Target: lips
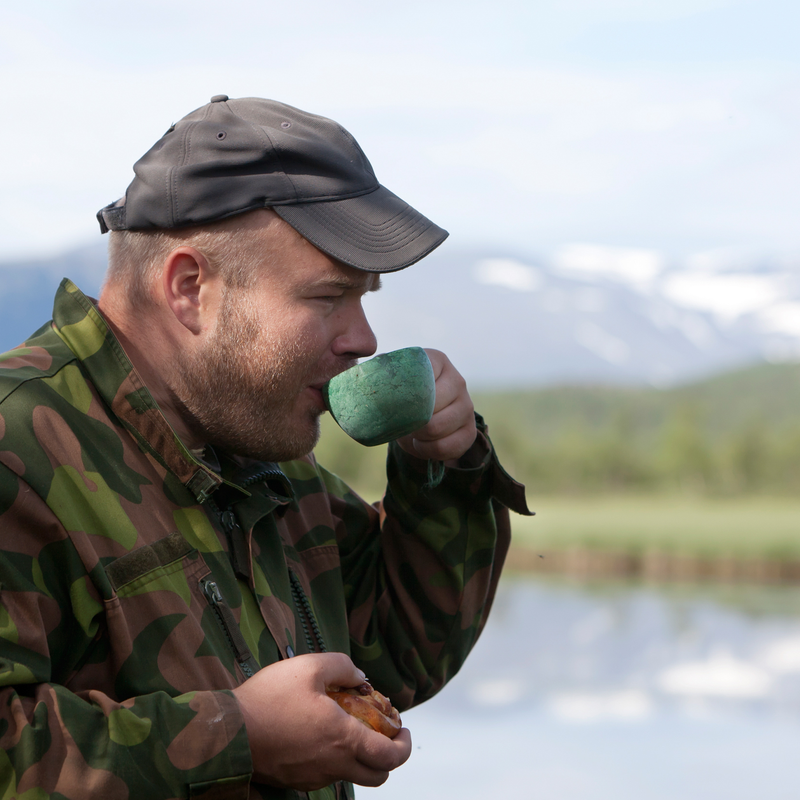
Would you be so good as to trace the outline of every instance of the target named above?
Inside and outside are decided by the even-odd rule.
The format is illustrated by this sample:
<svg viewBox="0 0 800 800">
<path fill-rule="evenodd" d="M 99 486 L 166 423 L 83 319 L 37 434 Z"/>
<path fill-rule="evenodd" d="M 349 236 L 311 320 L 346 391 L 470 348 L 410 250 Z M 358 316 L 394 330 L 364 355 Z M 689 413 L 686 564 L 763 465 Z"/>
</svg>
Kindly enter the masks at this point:
<svg viewBox="0 0 800 800">
<path fill-rule="evenodd" d="M 332 378 L 353 366 L 357 363 L 357 359 L 350 359 L 345 362 L 337 362 L 335 369 L 323 380 L 308 384 L 306 388 L 316 401 L 321 409 L 326 410 L 323 390 L 325 386 Z"/>
<path fill-rule="evenodd" d="M 313 399 L 314 403 L 319 409 L 324 410 L 325 406 L 321 385 L 306 386 L 306 390 Z"/>
<path fill-rule="evenodd" d="M 356 364 L 358 360 L 351 360 L 347 362 L 338 364 L 338 368 L 331 372 L 327 377 L 320 381 L 309 384 L 309 388 L 315 389 L 321 392 L 326 384 L 334 377 L 350 368 Z"/>
</svg>

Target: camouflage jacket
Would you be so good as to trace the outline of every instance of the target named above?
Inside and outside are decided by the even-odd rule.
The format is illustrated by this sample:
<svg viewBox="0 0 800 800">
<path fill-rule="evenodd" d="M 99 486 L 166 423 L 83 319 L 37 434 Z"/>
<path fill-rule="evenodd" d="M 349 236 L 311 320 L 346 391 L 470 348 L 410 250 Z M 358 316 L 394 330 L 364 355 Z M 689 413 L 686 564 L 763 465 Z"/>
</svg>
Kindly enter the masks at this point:
<svg viewBox="0 0 800 800">
<path fill-rule="evenodd" d="M 315 462 L 313 455 L 280 465 L 249 462 L 219 454 L 215 470 L 195 459 L 175 435 L 93 303 L 66 279 L 56 295 L 53 320 L 0 359 L 0 796 L 34 798 L 295 798 L 305 794 L 252 784 L 249 746 L 241 712 L 230 690 L 260 667 L 290 655 L 323 649 L 345 652 L 401 710 L 429 698 L 457 671 L 485 622 L 510 537 L 506 506 L 527 514 L 523 489 L 502 471 L 483 432 L 461 468 L 448 470 L 439 488 L 425 490 L 426 464 L 391 446 L 387 462 L 388 486 L 383 503 L 372 507 Z M 321 798 L 350 797 L 352 788 L 341 784 L 310 795 Z"/>
</svg>

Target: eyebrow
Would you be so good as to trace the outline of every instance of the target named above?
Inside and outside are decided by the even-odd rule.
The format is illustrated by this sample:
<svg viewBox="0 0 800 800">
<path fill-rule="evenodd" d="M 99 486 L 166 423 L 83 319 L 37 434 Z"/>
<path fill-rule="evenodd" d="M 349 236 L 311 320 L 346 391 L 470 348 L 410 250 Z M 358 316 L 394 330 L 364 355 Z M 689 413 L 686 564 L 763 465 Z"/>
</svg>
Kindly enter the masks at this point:
<svg viewBox="0 0 800 800">
<path fill-rule="evenodd" d="M 345 277 L 337 276 L 333 276 L 326 278 L 322 278 L 312 284 L 312 288 L 329 287 L 345 290 L 356 290 L 365 289 L 366 292 L 375 292 L 381 289 L 381 276 L 375 273 L 370 273 L 366 281 L 358 280 L 353 280 Z"/>
</svg>

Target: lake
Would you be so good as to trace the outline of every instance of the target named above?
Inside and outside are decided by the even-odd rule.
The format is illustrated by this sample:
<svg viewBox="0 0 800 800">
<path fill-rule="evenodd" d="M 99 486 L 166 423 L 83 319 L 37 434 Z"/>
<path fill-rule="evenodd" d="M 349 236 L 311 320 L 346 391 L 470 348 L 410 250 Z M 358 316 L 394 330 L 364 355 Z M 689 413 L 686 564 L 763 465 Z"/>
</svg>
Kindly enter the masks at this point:
<svg viewBox="0 0 800 800">
<path fill-rule="evenodd" d="M 556 579 L 504 578 L 490 621 L 466 665 L 438 697 L 402 716 L 414 739 L 413 757 L 380 789 L 357 789 L 360 800 L 420 800 L 512 797 L 563 800 L 740 800 L 797 798 L 800 754 L 800 590 L 786 586 L 651 586 L 603 581 L 586 585 Z"/>
</svg>

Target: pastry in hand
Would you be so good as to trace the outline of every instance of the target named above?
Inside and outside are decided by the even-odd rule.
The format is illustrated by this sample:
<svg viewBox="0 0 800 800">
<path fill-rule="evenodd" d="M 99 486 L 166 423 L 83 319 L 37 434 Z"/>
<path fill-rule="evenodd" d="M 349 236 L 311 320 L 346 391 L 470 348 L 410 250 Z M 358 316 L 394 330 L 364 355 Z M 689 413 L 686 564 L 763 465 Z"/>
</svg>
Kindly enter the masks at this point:
<svg viewBox="0 0 800 800">
<path fill-rule="evenodd" d="M 391 738 L 395 737 L 400 731 L 402 724 L 398 711 L 392 706 L 388 698 L 375 690 L 366 682 L 357 687 L 349 688 L 328 687 L 327 695 L 337 702 L 345 711 L 358 719 L 367 726 Z"/>
</svg>

